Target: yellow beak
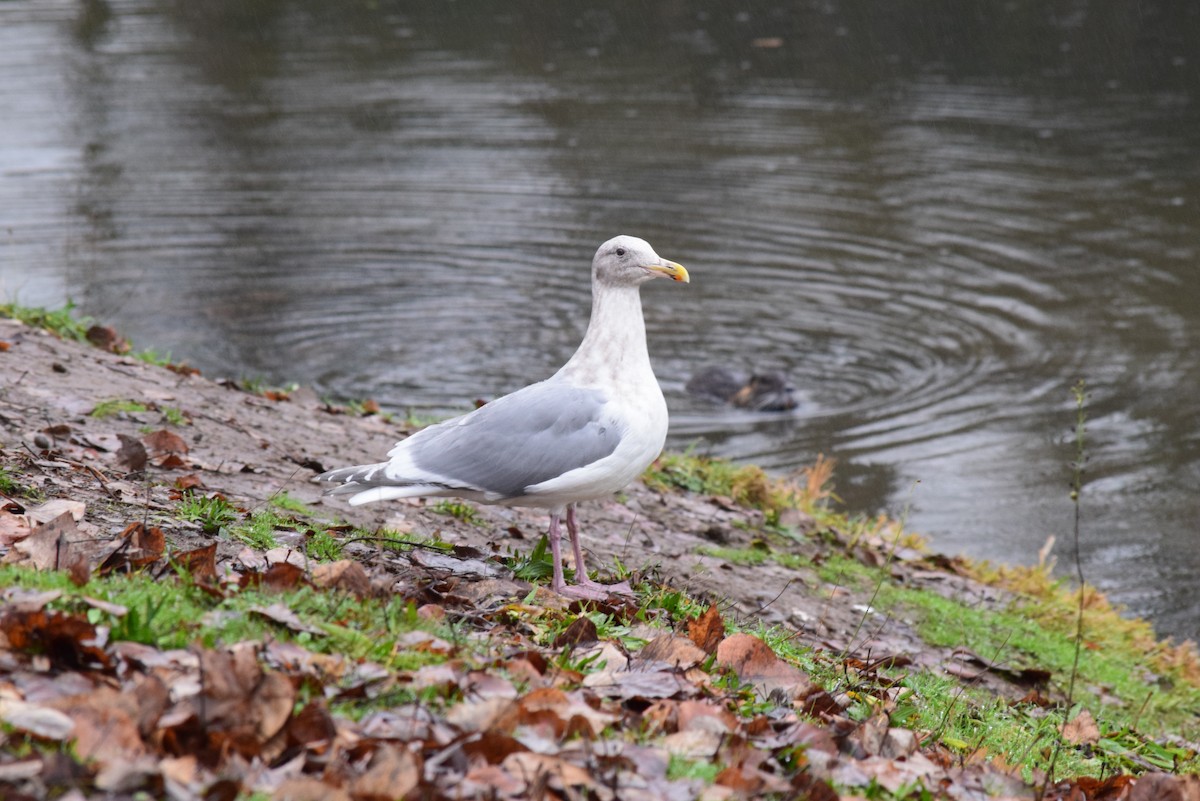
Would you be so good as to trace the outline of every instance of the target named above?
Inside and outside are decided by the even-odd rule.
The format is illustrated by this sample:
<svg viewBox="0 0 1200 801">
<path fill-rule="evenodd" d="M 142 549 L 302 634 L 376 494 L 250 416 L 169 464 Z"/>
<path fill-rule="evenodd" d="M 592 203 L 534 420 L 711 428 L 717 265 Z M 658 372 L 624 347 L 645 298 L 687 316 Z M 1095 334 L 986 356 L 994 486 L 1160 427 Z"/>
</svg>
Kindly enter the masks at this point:
<svg viewBox="0 0 1200 801">
<path fill-rule="evenodd" d="M 668 277 L 675 281 L 679 282 L 690 283 L 690 279 L 688 271 L 680 264 L 666 260 L 662 260 L 657 264 L 646 265 L 645 269 Z"/>
</svg>

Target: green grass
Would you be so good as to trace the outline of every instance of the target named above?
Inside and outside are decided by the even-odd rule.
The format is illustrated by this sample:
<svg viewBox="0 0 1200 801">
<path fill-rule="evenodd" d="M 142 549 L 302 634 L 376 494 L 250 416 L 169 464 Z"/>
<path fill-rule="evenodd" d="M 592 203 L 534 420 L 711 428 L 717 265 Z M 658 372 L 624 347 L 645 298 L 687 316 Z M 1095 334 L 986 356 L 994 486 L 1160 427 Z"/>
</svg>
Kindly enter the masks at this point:
<svg viewBox="0 0 1200 801">
<path fill-rule="evenodd" d="M 158 409 L 167 423 L 171 425 L 182 426 L 189 424 L 191 422 L 186 413 L 176 407 L 166 406 L 159 406 Z"/>
<path fill-rule="evenodd" d="M 94 321 L 88 317 L 77 317 L 74 312 L 77 306 L 71 301 L 61 308 L 55 310 L 33 307 L 26 307 L 13 303 L 0 304 L 0 315 L 18 320 L 28 325 L 48 330 L 63 338 L 87 343 L 86 333 Z"/>
<path fill-rule="evenodd" d="M 124 399 L 108 399 L 97 404 L 90 414 L 93 418 L 102 419 L 124 413 L 143 413 L 148 411 L 148 407 L 140 402 Z"/>
<path fill-rule="evenodd" d="M 260 550 L 267 550 L 279 546 L 275 535 L 275 531 L 285 526 L 285 520 L 274 511 L 270 509 L 259 509 L 254 512 L 243 522 L 228 529 L 230 535 L 244 543 Z"/>
<path fill-rule="evenodd" d="M 720 764 L 712 762 L 690 760 L 676 754 L 672 754 L 669 759 L 666 776 L 668 780 L 698 779 L 707 784 L 712 784 L 723 768 Z"/>
<path fill-rule="evenodd" d="M 318 561 L 335 561 L 341 558 L 344 546 L 342 542 L 331 535 L 325 530 L 314 530 L 307 540 L 307 552 L 309 557 Z"/>
<path fill-rule="evenodd" d="M 280 491 L 269 498 L 270 505 L 279 509 L 305 515 L 310 515 L 314 512 L 311 507 L 298 499 L 291 496 L 285 491 Z"/>
<path fill-rule="evenodd" d="M 189 492 L 182 497 L 174 513 L 182 520 L 199 523 L 206 534 L 214 535 L 238 518 L 239 512 L 222 496 L 209 497 Z"/>
<path fill-rule="evenodd" d="M 352 660 L 368 659 L 393 670 L 405 670 L 442 661 L 446 658 L 425 650 L 413 651 L 398 644 L 397 637 L 420 628 L 452 642 L 456 634 L 444 623 L 434 623 L 418 616 L 414 604 L 396 595 L 386 599 L 361 599 L 339 593 L 303 587 L 282 592 L 230 591 L 219 597 L 184 580 L 163 580 L 140 574 L 94 578 L 82 587 L 76 587 L 65 573 L 0 565 L 0 586 L 19 586 L 40 590 L 61 590 L 64 596 L 52 604 L 52 608 L 84 613 L 94 625 L 111 626 L 110 639 L 137 641 L 163 649 L 184 648 L 196 642 L 210 648 L 247 640 L 280 639 L 299 644 L 313 652 L 343 655 Z M 322 633 L 295 632 L 250 610 L 278 603 L 285 605 L 307 625 Z M 88 606 L 80 599 L 86 596 L 125 606 L 129 611 L 123 618 Z"/>
<path fill-rule="evenodd" d="M 44 493 L 38 488 L 22 484 L 7 467 L 0 467 L 0 493 L 11 498 L 23 498 L 30 501 L 40 502 L 45 499 Z"/>
<path fill-rule="evenodd" d="M 1048 625 L 1024 602 L 1018 601 L 1010 608 L 994 611 L 975 607 L 928 592 L 885 584 L 878 593 L 878 605 L 914 620 L 919 634 L 929 644 L 948 647 L 966 647 L 984 659 L 1052 671 L 1052 681 L 1065 687 L 1074 659 L 1074 632 L 1071 624 Z M 1079 663 L 1080 679 L 1076 685 L 1076 695 L 1097 719 L 1117 729 L 1137 726 L 1159 735 L 1173 730 L 1191 738 L 1200 735 L 1200 688 L 1167 676 L 1147 681 L 1147 653 L 1116 641 L 1096 642 L 1089 638 L 1103 635 L 1103 630 L 1085 630 L 1084 650 Z M 1115 695 L 1122 704 L 1104 703 L 1104 699 Z"/>
<path fill-rule="evenodd" d="M 471 504 L 458 500 L 441 500 L 430 507 L 432 511 L 442 514 L 472 525 L 484 525 L 477 509 Z"/>
</svg>

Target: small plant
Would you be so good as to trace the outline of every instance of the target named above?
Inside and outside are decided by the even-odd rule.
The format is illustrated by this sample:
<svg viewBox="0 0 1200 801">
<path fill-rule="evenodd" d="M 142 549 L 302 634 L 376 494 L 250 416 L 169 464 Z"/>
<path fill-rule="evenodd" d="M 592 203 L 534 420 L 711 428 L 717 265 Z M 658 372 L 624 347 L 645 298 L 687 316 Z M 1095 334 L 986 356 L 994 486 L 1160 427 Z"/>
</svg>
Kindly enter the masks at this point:
<svg viewBox="0 0 1200 801">
<path fill-rule="evenodd" d="M 40 499 L 43 494 L 35 488 L 23 486 L 13 475 L 8 468 L 0 467 L 0 493 L 10 497 L 23 497 L 31 499 Z"/>
<path fill-rule="evenodd" d="M 28 325 L 48 330 L 63 338 L 87 343 L 87 332 L 93 323 L 92 318 L 73 316 L 76 307 L 73 301 L 68 301 L 64 307 L 54 310 L 20 306 L 14 303 L 0 304 L 0 315 L 18 320 Z"/>
<path fill-rule="evenodd" d="M 124 413 L 134 414 L 148 412 L 148 407 L 144 404 L 132 400 L 120 399 L 110 399 L 98 403 L 89 415 L 94 418 L 102 419 Z"/>
<path fill-rule="evenodd" d="M 189 492 L 185 494 L 176 510 L 176 514 L 183 520 L 199 523 L 204 532 L 211 535 L 216 534 L 225 526 L 237 519 L 239 513 L 223 496 L 215 495 L 210 497 Z"/>
<path fill-rule="evenodd" d="M 508 563 L 516 578 L 526 581 L 534 581 L 543 580 L 553 575 L 553 565 L 547 536 L 543 535 L 527 556 L 512 555 Z M 567 577 L 572 576 L 572 571 L 566 568 Z"/>
<path fill-rule="evenodd" d="M 698 779 L 708 784 L 712 784 L 723 768 L 720 764 L 709 761 L 697 761 L 691 760 L 677 754 L 671 754 L 667 769 L 667 779 L 672 781 L 683 779 Z"/>
<path fill-rule="evenodd" d="M 482 525 L 478 510 L 468 503 L 457 500 L 442 500 L 430 507 L 434 512 L 452 517 L 462 522 L 474 525 Z"/>
<path fill-rule="evenodd" d="M 160 406 L 158 409 L 167 423 L 172 425 L 179 426 L 190 424 L 191 421 L 187 414 L 178 408 L 169 406 Z"/>
<path fill-rule="evenodd" d="M 280 491 L 269 498 L 269 503 L 273 506 L 279 509 L 305 515 L 312 513 L 312 509 L 305 503 L 291 496 L 285 491 Z"/>
<path fill-rule="evenodd" d="M 316 530 L 307 538 L 307 551 L 310 558 L 319 561 L 335 561 L 341 557 L 343 548 L 341 541 L 334 537 L 326 530 Z"/>
<path fill-rule="evenodd" d="M 275 531 L 283 521 L 274 511 L 267 509 L 261 509 L 254 512 L 246 522 L 231 529 L 229 533 L 234 537 L 244 543 L 260 550 L 268 550 L 277 546 L 278 542 L 275 536 Z"/>
</svg>

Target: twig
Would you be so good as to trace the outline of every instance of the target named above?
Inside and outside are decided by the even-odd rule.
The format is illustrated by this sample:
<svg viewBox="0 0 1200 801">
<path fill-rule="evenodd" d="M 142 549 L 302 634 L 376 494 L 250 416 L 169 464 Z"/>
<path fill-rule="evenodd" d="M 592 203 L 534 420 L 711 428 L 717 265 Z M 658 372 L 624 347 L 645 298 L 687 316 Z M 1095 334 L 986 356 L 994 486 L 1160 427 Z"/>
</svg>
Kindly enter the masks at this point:
<svg viewBox="0 0 1200 801">
<path fill-rule="evenodd" d="M 1085 449 L 1086 433 L 1086 408 L 1087 394 L 1085 381 L 1081 379 L 1071 388 L 1076 406 L 1076 418 L 1074 434 L 1075 454 L 1070 496 L 1073 504 L 1073 546 L 1079 592 L 1073 662 L 1068 685 L 1064 723 L 1071 710 L 1083 639 L 1085 592 L 1086 588 L 1080 553 L 1081 494 L 1083 483 L 1084 466 L 1086 459 Z M 1044 798 L 1053 779 L 1056 762 L 1062 747 L 1062 736 L 1056 739 L 1045 779 L 1037 795 L 1038 800 Z"/>
</svg>

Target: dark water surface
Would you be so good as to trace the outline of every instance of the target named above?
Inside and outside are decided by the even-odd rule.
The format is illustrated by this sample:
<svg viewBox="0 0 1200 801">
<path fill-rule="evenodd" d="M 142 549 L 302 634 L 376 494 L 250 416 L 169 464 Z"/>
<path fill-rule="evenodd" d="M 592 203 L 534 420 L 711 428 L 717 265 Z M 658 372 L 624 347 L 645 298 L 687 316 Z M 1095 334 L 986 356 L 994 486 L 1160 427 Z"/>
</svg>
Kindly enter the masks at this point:
<svg viewBox="0 0 1200 801">
<path fill-rule="evenodd" d="M 638 234 L 693 271 L 692 286 L 653 284 L 644 293 L 653 358 L 673 410 L 671 442 L 790 470 L 824 453 L 839 459 L 838 488 L 850 509 L 900 513 L 944 550 L 1027 563 L 1052 533 L 1064 562 L 1070 529 L 1071 385 L 1082 376 L 1091 385 L 1088 484 L 1083 496 L 1086 575 L 1171 635 L 1200 637 L 1200 6 L 1175 2 L 824 0 L 799 4 L 643 3 L 615 12 L 580 2 L 436 3 L 416 12 L 397 2 L 8 0 L 0 9 L 0 295 L 31 305 L 59 305 L 68 298 L 133 338 L 216 374 L 310 383 L 331 397 L 375 398 L 387 407 L 447 413 L 547 376 L 571 354 L 587 322 L 589 257 L 597 244 L 615 233 Z M 805 399 L 795 414 L 763 415 L 713 409 L 685 398 L 682 387 L 692 373 L 710 363 L 788 371 Z"/>
</svg>

